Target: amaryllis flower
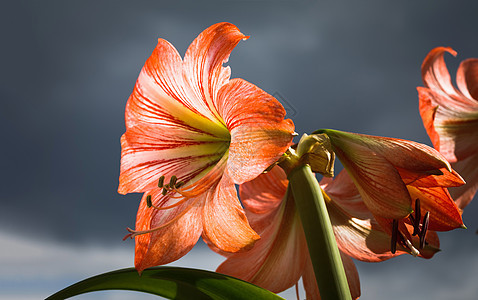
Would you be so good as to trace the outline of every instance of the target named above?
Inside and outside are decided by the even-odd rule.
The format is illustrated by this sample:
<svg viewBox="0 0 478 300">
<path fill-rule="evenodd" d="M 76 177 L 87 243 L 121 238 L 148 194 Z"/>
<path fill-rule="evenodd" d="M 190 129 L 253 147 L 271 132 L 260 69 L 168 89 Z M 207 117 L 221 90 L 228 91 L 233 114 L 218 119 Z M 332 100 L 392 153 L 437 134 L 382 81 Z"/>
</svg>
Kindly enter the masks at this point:
<svg viewBox="0 0 478 300">
<path fill-rule="evenodd" d="M 435 148 L 439 150 L 465 180 L 467 184 L 461 187 L 449 189 L 459 207 L 463 209 L 473 198 L 478 188 L 478 58 L 468 59 L 461 62 L 456 75 L 457 89 L 451 82 L 450 75 L 445 64 L 444 55 L 447 52 L 455 56 L 456 52 L 450 48 L 439 47 L 432 50 L 425 59 L 422 65 L 422 76 L 425 87 L 418 87 L 420 113 L 425 127 Z"/>
<path fill-rule="evenodd" d="M 212 246 L 227 252 L 236 252 L 250 248 L 259 237 L 250 227 L 237 196 L 235 185 L 251 180 L 256 177 L 277 160 L 289 146 L 293 137 L 294 127 L 291 119 L 284 120 L 285 110 L 277 100 L 251 83 L 241 79 L 230 79 L 230 68 L 223 65 L 238 42 L 247 38 L 233 24 L 219 23 L 208 28 L 195 39 L 188 49 L 183 60 L 171 44 L 161 38 L 143 67 L 126 107 L 126 131 L 121 140 L 122 150 L 119 192 L 123 194 L 135 192 L 144 193 L 137 215 L 136 227 L 129 236 L 136 238 L 135 266 L 139 271 L 152 266 L 168 263 L 186 254 L 195 244 L 201 235 Z"/>
<path fill-rule="evenodd" d="M 462 220 L 460 212 L 447 190 L 448 187 L 460 186 L 464 183 L 462 179 L 451 167 L 445 158 L 434 149 L 425 145 L 411 141 L 343 132 L 332 130 L 320 130 L 329 136 L 333 149 L 354 182 L 364 202 L 368 209 L 387 232 L 391 234 L 393 242 L 402 242 L 418 256 L 419 252 L 413 245 L 411 235 L 419 235 L 421 242 L 419 248 L 424 248 L 426 229 L 441 231 L 445 231 L 464 226 Z"/>
<path fill-rule="evenodd" d="M 228 259 L 218 267 L 217 272 L 227 274 L 250 282 L 277 293 L 293 286 L 302 277 L 307 299 L 320 299 L 319 293 L 300 218 L 291 192 L 287 191 L 288 181 L 283 170 L 275 166 L 270 172 L 240 186 L 240 195 L 252 228 L 262 236 L 249 252 L 231 254 L 223 253 Z M 353 299 L 360 297 L 360 286 L 358 274 L 351 257 L 366 262 L 377 262 L 412 251 L 405 245 L 399 242 L 395 254 L 390 251 L 390 235 L 377 223 L 368 209 L 364 204 L 355 185 L 346 172 L 342 171 L 335 179 L 325 178 L 321 181 L 324 197 L 345 270 Z M 428 258 L 438 251 L 439 243 L 435 232 L 428 232 L 427 243 L 423 250 L 421 256 Z M 416 236 L 412 242 L 418 247 L 419 242 Z"/>
</svg>

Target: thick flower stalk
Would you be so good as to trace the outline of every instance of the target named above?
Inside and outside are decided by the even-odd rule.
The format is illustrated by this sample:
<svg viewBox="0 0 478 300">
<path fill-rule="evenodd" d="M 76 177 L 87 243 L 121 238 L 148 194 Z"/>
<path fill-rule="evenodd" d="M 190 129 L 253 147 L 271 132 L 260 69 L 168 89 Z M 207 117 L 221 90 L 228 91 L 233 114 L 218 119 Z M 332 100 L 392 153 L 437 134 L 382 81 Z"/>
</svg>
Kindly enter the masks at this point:
<svg viewBox="0 0 478 300">
<path fill-rule="evenodd" d="M 212 247 L 228 252 L 236 252 L 251 248 L 260 237 L 249 225 L 238 198 L 234 184 L 240 184 L 253 179 L 281 157 L 292 142 L 294 126 L 290 119 L 284 120 L 285 110 L 275 98 L 247 81 L 240 79 L 230 79 L 230 68 L 222 65 L 227 61 L 231 51 L 241 40 L 248 39 L 233 24 L 219 23 L 208 28 L 195 39 L 188 49 L 183 60 L 171 44 L 161 38 L 142 70 L 126 106 L 126 131 L 121 140 L 122 147 L 119 192 L 123 194 L 135 192 L 144 193 L 138 212 L 135 230 L 130 230 L 130 236 L 136 239 L 135 266 L 140 272 L 146 268 L 171 262 L 185 255 L 195 244 L 200 236 Z"/>
<path fill-rule="evenodd" d="M 330 139 L 333 150 L 344 166 L 357 188 L 365 205 L 385 231 L 389 233 L 392 238 L 391 249 L 395 253 L 397 243 L 407 248 L 412 254 L 417 255 L 427 256 L 425 249 L 429 236 L 428 231 L 445 231 L 464 227 L 460 212 L 446 188 L 459 186 L 464 183 L 462 179 L 451 167 L 445 158 L 434 149 L 422 144 L 405 140 L 350 133 L 333 130 L 320 130 L 316 132 L 327 134 Z M 419 239 L 417 244 L 415 240 L 417 235 Z"/>
<path fill-rule="evenodd" d="M 422 65 L 422 76 L 425 87 L 418 87 L 420 113 L 425 127 L 435 148 L 440 151 L 451 164 L 464 178 L 467 184 L 461 187 L 449 189 L 458 206 L 462 209 L 472 200 L 478 188 L 478 59 L 474 58 L 462 61 L 456 75 L 457 88 L 452 84 L 450 76 L 444 60 L 444 54 L 447 52 L 455 56 L 456 52 L 450 48 L 439 47 L 432 50 L 427 56 Z"/>
</svg>

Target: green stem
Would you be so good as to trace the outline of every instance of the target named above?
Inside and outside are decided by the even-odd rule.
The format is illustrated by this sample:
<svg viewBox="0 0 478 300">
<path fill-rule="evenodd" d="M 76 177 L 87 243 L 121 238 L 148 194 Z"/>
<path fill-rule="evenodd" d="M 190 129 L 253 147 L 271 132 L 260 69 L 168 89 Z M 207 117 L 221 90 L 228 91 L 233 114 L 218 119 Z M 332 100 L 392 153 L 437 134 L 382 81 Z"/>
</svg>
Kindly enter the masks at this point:
<svg viewBox="0 0 478 300">
<path fill-rule="evenodd" d="M 290 172 L 288 177 L 297 208 L 301 219 L 307 241 L 309 251 L 321 297 L 323 300 L 350 300 L 351 296 L 342 262 L 324 200 L 321 189 L 315 176 L 308 165 L 299 165 Z"/>
</svg>

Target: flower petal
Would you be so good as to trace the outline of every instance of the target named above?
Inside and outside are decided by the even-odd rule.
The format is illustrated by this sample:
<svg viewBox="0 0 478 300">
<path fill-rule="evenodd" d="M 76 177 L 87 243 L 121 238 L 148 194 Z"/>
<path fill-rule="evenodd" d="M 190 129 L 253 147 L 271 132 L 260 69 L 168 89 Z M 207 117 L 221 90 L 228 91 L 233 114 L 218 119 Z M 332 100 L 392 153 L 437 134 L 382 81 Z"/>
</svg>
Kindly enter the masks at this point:
<svg viewBox="0 0 478 300">
<path fill-rule="evenodd" d="M 394 255 L 390 251 L 390 245 L 391 241 L 390 237 L 373 218 L 369 219 L 363 219 L 355 218 L 344 211 L 336 204 L 335 199 L 327 203 L 327 207 L 338 246 L 340 250 L 349 256 L 362 261 L 371 262 L 376 262 L 383 261 L 402 254 L 405 252 L 397 251 Z"/>
<path fill-rule="evenodd" d="M 471 156 L 466 159 L 457 162 L 453 164 L 453 168 L 456 168 L 464 178 L 466 181 L 468 183 L 460 187 L 452 188 L 449 189 L 450 193 L 455 200 L 456 203 L 460 209 L 464 209 L 471 201 L 475 195 L 478 189 L 478 153 L 473 156 Z"/>
<path fill-rule="evenodd" d="M 160 177 L 164 175 L 168 181 L 173 174 L 181 181 L 188 182 L 193 181 L 203 176 L 213 169 L 224 156 L 227 155 L 227 143 L 219 142 L 177 142 L 165 141 L 158 137 L 156 141 L 152 142 L 151 134 L 155 134 L 153 130 L 144 130 L 144 128 L 132 127 L 122 136 L 121 143 L 122 145 L 120 183 L 118 190 L 119 193 L 124 194 L 132 192 L 144 192 L 155 188 Z"/>
<path fill-rule="evenodd" d="M 427 187 L 454 187 L 461 186 L 466 183 L 461 176 L 454 170 L 451 172 L 444 168 L 438 170 L 434 170 L 430 172 L 419 173 L 399 168 L 397 168 L 405 184 L 420 187 L 420 186 Z"/>
<path fill-rule="evenodd" d="M 204 206 L 203 220 L 204 228 L 203 237 L 219 249 L 228 252 L 235 252 L 250 249 L 260 237 L 249 225 L 247 219 L 238 199 L 234 184 L 226 171 L 215 189 L 208 191 L 206 202 Z"/>
<path fill-rule="evenodd" d="M 427 89 L 422 88 L 418 88 L 419 92 L 420 110 L 421 115 L 428 133 L 434 145 L 445 157 L 449 161 L 453 163 L 459 159 L 463 159 L 478 152 L 478 145 L 474 142 L 478 137 L 478 132 L 476 129 L 478 126 L 478 106 L 473 110 L 469 107 L 465 108 L 454 104 L 455 102 L 450 96 Z M 433 113 L 433 118 L 428 117 Z"/>
<path fill-rule="evenodd" d="M 332 180 L 327 180 L 325 185 L 321 180 L 321 186 L 324 190 L 324 196 L 334 232 L 339 249 L 347 255 L 359 260 L 371 262 L 382 261 L 404 253 L 400 251 L 395 254 L 390 253 L 390 235 L 386 233 L 375 220 L 373 216 L 364 204 L 358 191 L 353 182 L 345 170 L 343 170 Z"/>
<path fill-rule="evenodd" d="M 282 203 L 278 214 L 276 214 L 274 220 L 261 236 L 261 239 L 256 243 L 252 249 L 247 252 L 237 253 L 231 256 L 217 268 L 216 272 L 227 274 L 247 281 L 277 293 L 282 291 L 296 284 L 302 274 L 308 254 L 304 252 L 307 247 L 305 238 L 300 221 L 296 212 L 293 200 L 290 198 Z"/>
<path fill-rule="evenodd" d="M 422 78 L 425 86 L 433 90 L 441 90 L 450 95 L 460 97 L 456 90 L 454 86 L 452 85 L 450 75 L 446 66 L 444 59 L 444 54 L 447 52 L 454 56 L 458 53 L 452 49 L 448 47 L 438 47 L 430 51 L 423 62 L 421 67 L 422 73 Z"/>
<path fill-rule="evenodd" d="M 247 218 L 252 228 L 261 236 L 265 229 L 274 221 L 280 209 L 280 204 L 284 201 L 286 201 L 285 197 L 288 183 L 285 173 L 280 167 L 274 166 L 269 172 L 260 175 L 253 180 L 245 183 L 239 186 L 240 198 L 244 206 Z"/>
<path fill-rule="evenodd" d="M 281 202 L 286 192 L 288 181 L 285 173 L 280 167 L 274 166 L 269 172 L 260 175 L 253 180 L 240 185 L 239 190 L 241 200 L 244 206 L 249 211 L 258 214 L 266 213 L 277 207 Z"/>
<path fill-rule="evenodd" d="M 228 164 L 228 169 L 236 184 L 241 184 L 258 176 L 268 167 L 278 160 L 291 144 L 294 131 L 294 125 L 290 119 L 284 120 L 285 111 L 281 104 L 273 97 L 249 82 L 239 79 L 234 79 L 222 87 L 218 94 L 217 107 L 231 134 L 230 157 Z"/>
<path fill-rule="evenodd" d="M 135 249 L 135 267 L 140 273 L 147 268 L 168 263 L 179 259 L 192 249 L 200 237 L 202 229 L 202 208 L 196 203 L 204 201 L 204 199 L 190 199 L 190 202 L 186 202 L 174 208 L 163 210 L 158 210 L 147 206 L 146 199 L 147 195 L 151 195 L 153 204 L 158 204 L 162 201 L 164 205 L 168 205 L 170 195 L 162 196 L 159 189 L 155 190 L 144 194 L 137 214 L 136 231 L 140 231 L 149 230 L 167 223 L 172 222 L 163 228 L 150 233 L 139 235 L 135 237 L 136 244 Z"/>
<path fill-rule="evenodd" d="M 463 94 L 469 101 L 470 107 L 478 108 L 478 59 L 472 58 L 462 61 L 458 69 L 456 79 L 458 87 Z"/>
<path fill-rule="evenodd" d="M 169 128 L 179 128 L 187 131 L 198 132 L 202 134 L 225 138 L 229 135 L 227 130 L 220 120 L 213 116 L 211 111 L 205 109 L 201 104 L 203 99 L 197 97 L 191 89 L 188 82 L 183 77 L 183 63 L 175 48 L 165 40 L 159 39 L 156 47 L 141 71 L 132 94 L 129 99 L 126 110 L 126 129 L 139 122 L 145 122 L 157 125 L 165 130 Z"/>
<path fill-rule="evenodd" d="M 430 212 L 428 229 L 435 231 L 447 231 L 458 228 L 463 226 L 463 223 L 459 209 L 451 197 L 446 188 L 436 187 L 432 188 L 428 188 L 408 186 L 408 189 L 413 200 L 412 206 L 415 206 L 416 199 L 420 199 L 421 216 L 426 212 Z"/>
<path fill-rule="evenodd" d="M 373 214 L 392 219 L 400 219 L 408 215 L 412 210 L 410 205 L 411 199 L 405 185 L 402 180 L 397 170 L 392 166 L 388 160 L 372 151 L 368 147 L 358 144 L 332 140 L 334 151 L 339 158 L 354 181 L 364 202 Z"/>
<path fill-rule="evenodd" d="M 335 178 L 324 177 L 320 182 L 321 187 L 325 193 L 324 197 L 329 198 L 333 201 L 335 205 L 348 214 L 360 219 L 371 219 L 373 216 L 363 201 L 361 196 L 355 184 L 346 170 L 342 170 Z"/>
<path fill-rule="evenodd" d="M 186 52 L 184 60 L 184 76 L 189 82 L 195 98 L 201 100 L 197 103 L 202 107 L 197 108 L 206 115 L 210 119 L 216 119 L 222 122 L 215 105 L 214 101 L 220 87 L 228 82 L 230 75 L 230 71 L 229 67 L 223 67 L 223 63 L 227 62 L 230 54 L 236 45 L 242 40 L 247 39 L 247 37 L 241 33 L 237 27 L 229 23 L 217 23 L 204 30 L 191 44 Z"/>
<path fill-rule="evenodd" d="M 436 149 L 440 150 L 440 138 L 437 132 L 436 133 L 434 122 L 438 106 L 432 99 L 431 90 L 422 87 L 418 87 L 417 89 L 419 97 L 419 111 L 425 128 L 429 136 L 432 143 Z M 450 161 L 450 157 L 444 154 L 446 158 Z M 452 159 L 456 160 L 453 155 Z"/>
</svg>

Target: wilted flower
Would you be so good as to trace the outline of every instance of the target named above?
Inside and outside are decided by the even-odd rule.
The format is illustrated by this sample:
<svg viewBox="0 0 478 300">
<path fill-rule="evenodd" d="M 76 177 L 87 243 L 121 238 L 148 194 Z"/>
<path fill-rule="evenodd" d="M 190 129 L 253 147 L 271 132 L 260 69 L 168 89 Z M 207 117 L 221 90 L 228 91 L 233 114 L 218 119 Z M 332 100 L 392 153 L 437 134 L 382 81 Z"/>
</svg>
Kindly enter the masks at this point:
<svg viewBox="0 0 478 300">
<path fill-rule="evenodd" d="M 187 50 L 183 61 L 173 45 L 160 38 L 157 46 L 143 67 L 126 107 L 126 132 L 121 138 L 122 150 L 120 183 L 118 191 L 123 194 L 135 192 L 144 193 L 137 215 L 136 230 L 131 230 L 130 236 L 136 238 L 135 266 L 139 271 L 152 266 L 168 263 L 186 254 L 195 244 L 201 235 L 209 244 L 224 251 L 235 252 L 250 248 L 259 237 L 250 227 L 237 196 L 234 184 L 240 184 L 256 177 L 277 160 L 289 146 L 293 137 L 294 127 L 291 119 L 284 120 L 285 110 L 277 100 L 251 83 L 241 79 L 230 79 L 230 68 L 223 65 L 238 42 L 247 38 L 233 24 L 219 23 L 208 28 L 197 37 Z"/>
<path fill-rule="evenodd" d="M 461 62 L 456 75 L 457 89 L 451 82 L 450 75 L 445 64 L 444 56 L 446 52 L 456 55 L 455 51 L 450 48 L 439 47 L 432 50 L 425 59 L 422 65 L 422 76 L 425 87 L 418 87 L 420 113 L 425 127 L 435 148 L 451 163 L 453 168 L 459 172 L 468 183 L 461 187 L 449 189 L 458 206 L 462 209 L 472 200 L 478 188 L 478 58 L 468 59 Z"/>
</svg>

